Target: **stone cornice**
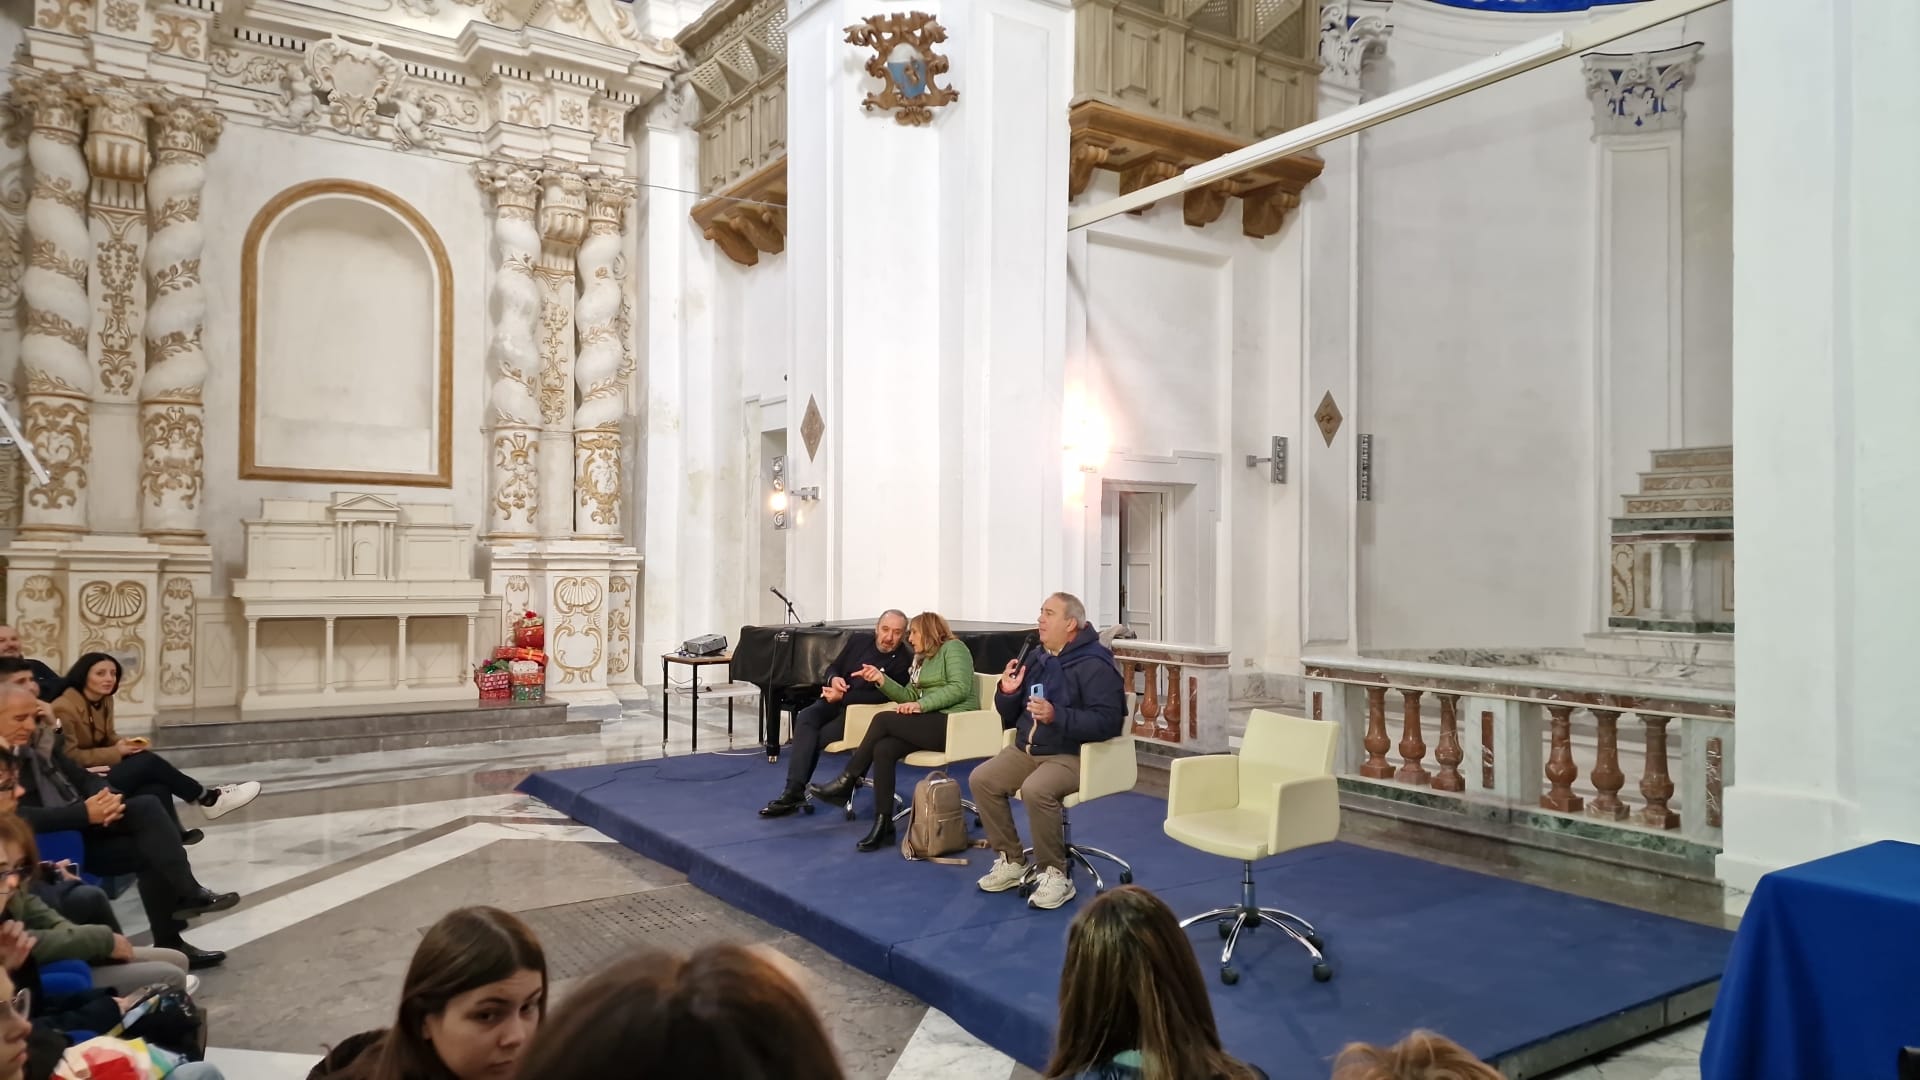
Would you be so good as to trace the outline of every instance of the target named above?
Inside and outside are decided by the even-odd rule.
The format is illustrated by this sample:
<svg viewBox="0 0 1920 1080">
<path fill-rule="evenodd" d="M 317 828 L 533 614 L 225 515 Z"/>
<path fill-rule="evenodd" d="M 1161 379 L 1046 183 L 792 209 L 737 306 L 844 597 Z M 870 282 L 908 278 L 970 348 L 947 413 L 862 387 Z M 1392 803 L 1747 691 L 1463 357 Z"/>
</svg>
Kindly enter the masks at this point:
<svg viewBox="0 0 1920 1080">
<path fill-rule="evenodd" d="M 1096 100 L 1077 101 L 1070 111 L 1070 197 L 1078 197 L 1090 183 L 1096 168 L 1118 172 L 1122 194 L 1171 178 L 1190 167 L 1250 145 L 1248 141 L 1201 128 L 1127 110 Z M 1300 193 L 1325 167 L 1319 157 L 1303 153 L 1185 194 L 1182 215 L 1189 226 L 1204 227 L 1220 219 L 1230 198 L 1242 199 L 1242 233 L 1260 239 L 1278 232 L 1289 212 L 1298 206 Z"/>
</svg>

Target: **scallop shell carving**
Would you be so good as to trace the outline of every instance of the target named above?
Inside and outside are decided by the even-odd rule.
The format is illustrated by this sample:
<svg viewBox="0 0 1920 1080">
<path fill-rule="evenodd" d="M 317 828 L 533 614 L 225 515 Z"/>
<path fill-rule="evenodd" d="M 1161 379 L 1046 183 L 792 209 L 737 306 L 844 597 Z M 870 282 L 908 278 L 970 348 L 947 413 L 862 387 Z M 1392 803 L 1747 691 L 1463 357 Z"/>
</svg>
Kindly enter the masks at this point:
<svg viewBox="0 0 1920 1080">
<path fill-rule="evenodd" d="M 83 586 L 80 595 L 80 606 L 83 614 L 93 623 L 115 623 L 137 618 L 143 613 L 146 599 L 145 588 L 139 582 L 123 581 L 113 585 L 102 581 L 92 581 Z"/>
</svg>

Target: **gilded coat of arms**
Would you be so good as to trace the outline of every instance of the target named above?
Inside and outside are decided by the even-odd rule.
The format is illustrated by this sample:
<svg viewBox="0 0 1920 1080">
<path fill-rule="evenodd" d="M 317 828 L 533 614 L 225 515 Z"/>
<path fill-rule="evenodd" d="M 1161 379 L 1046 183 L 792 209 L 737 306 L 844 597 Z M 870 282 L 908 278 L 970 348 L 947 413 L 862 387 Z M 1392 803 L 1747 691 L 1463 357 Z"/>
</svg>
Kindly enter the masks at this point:
<svg viewBox="0 0 1920 1080">
<path fill-rule="evenodd" d="M 857 46 L 873 48 L 875 55 L 866 62 L 866 72 L 884 83 L 880 91 L 868 94 L 863 103 L 864 109 L 893 111 L 897 123 L 920 127 L 932 122 L 932 110 L 958 100 L 958 91 L 937 85 L 936 78 L 948 72 L 949 58 L 934 51 L 932 47 L 946 40 L 946 31 L 933 16 L 919 11 L 910 13 L 874 16 L 847 28 L 847 41 Z"/>
</svg>

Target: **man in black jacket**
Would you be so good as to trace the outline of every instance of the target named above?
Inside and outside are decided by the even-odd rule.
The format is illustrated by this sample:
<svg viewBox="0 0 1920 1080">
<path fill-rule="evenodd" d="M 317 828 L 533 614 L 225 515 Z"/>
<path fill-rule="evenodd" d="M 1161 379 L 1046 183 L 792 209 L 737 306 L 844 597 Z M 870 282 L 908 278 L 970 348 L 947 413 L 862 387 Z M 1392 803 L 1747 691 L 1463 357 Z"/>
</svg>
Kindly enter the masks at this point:
<svg viewBox="0 0 1920 1080">
<path fill-rule="evenodd" d="M 878 685 L 852 676 L 869 663 L 899 684 L 908 682 L 912 649 L 903 646 L 908 620 L 902 611 L 890 610 L 881 616 L 872 634 L 854 633 L 827 672 L 820 699 L 802 709 L 795 717 L 786 786 L 780 794 L 759 811 L 762 816 L 775 817 L 794 813 L 805 801 L 805 789 L 818 762 L 822 746 L 844 735 L 844 718 L 848 705 L 881 704 L 887 700 Z"/>
<path fill-rule="evenodd" d="M 185 953 L 193 970 L 214 966 L 226 959 L 223 952 L 197 950 L 180 939 L 187 918 L 231 908 L 240 900 L 237 893 L 216 894 L 199 883 L 193 874 L 178 827 L 152 795 L 123 796 L 108 789 L 106 782 L 57 751 L 50 753 L 33 746 L 39 704 L 32 691 L 14 684 L 0 684 L 0 740 L 15 755 L 24 793 L 16 811 L 38 833 L 77 831 L 83 836 L 86 869 L 101 875 L 134 873 L 156 946 Z"/>
<path fill-rule="evenodd" d="M 995 694 L 995 705 L 1005 727 L 1017 729 L 1015 743 L 973 770 L 968 782 L 991 846 L 999 853 L 993 869 L 978 882 L 983 891 L 998 892 L 1016 888 L 1025 875 L 1024 849 L 1012 817 L 1009 798 L 1017 790 L 1025 804 L 1032 832 L 1037 882 L 1028 903 L 1039 909 L 1059 908 L 1076 893 L 1068 870 L 1061 802 L 1080 787 L 1080 746 L 1120 737 L 1126 724 L 1125 688 L 1115 658 L 1086 619 L 1083 603 L 1071 594 L 1057 593 L 1045 600 L 1036 626 L 1041 649 L 1008 663 Z"/>
<path fill-rule="evenodd" d="M 0 657 L 9 657 L 21 659 L 31 670 L 36 689 L 41 700 L 51 702 L 67 689 L 64 679 L 41 661 L 24 657 L 23 641 L 17 629 L 9 625 L 0 624 Z"/>
</svg>

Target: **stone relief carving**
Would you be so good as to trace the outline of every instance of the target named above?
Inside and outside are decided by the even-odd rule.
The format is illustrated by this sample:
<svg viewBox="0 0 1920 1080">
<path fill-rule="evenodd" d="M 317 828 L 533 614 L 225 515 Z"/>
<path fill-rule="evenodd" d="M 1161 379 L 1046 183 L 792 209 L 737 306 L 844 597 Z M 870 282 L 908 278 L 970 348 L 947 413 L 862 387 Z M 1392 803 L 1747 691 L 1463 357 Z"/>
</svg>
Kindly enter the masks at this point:
<svg viewBox="0 0 1920 1080">
<path fill-rule="evenodd" d="M 610 649 L 608 655 L 608 672 L 610 676 L 626 673 L 630 665 L 632 610 L 632 583 L 625 574 L 615 574 L 609 581 L 610 608 L 608 616 L 608 630 Z"/>
<path fill-rule="evenodd" d="M 604 638 L 599 618 L 604 600 L 603 587 L 598 579 L 584 576 L 571 576 L 558 579 L 553 588 L 554 615 L 549 619 L 549 655 L 561 674 L 560 683 L 577 681 L 588 684 L 594 683 L 593 672 L 604 656 Z M 590 642 L 591 654 L 583 659 L 581 654 Z"/>
<path fill-rule="evenodd" d="M 203 28 L 200 21 L 191 17 L 163 12 L 155 12 L 154 46 L 158 51 L 192 60 L 201 59 L 204 53 L 202 36 Z"/>
<path fill-rule="evenodd" d="M 533 527 L 538 505 L 537 444 L 524 430 L 498 435 L 494 445 L 494 468 L 496 483 L 493 505 L 502 526 L 510 526 L 516 516 L 524 516 L 529 530 Z"/>
<path fill-rule="evenodd" d="M 145 673 L 146 647 L 140 631 L 140 624 L 146 614 L 147 590 L 140 582 L 128 580 L 113 582 L 94 580 L 81 585 L 78 596 L 80 621 L 84 634 L 77 649 L 81 653 L 96 651 L 111 653 L 121 658 L 127 668 L 118 694 L 123 700 L 144 700 L 138 689 Z"/>
<path fill-rule="evenodd" d="M 154 506 L 162 506 L 171 498 L 178 499 L 186 509 L 195 509 L 202 486 L 203 426 L 199 412 L 178 404 L 146 412 L 142 419 L 142 450 L 141 491 Z"/>
<path fill-rule="evenodd" d="M 442 134 L 429 126 L 440 117 L 440 108 L 435 96 L 428 96 L 413 88 L 404 88 L 393 96 L 394 111 L 394 131 L 393 144 L 396 149 L 407 150 L 419 147 L 431 147 L 441 142 Z"/>
<path fill-rule="evenodd" d="M 1691 81 L 1702 47 L 1698 42 L 1660 51 L 1631 54 L 1585 54 L 1582 59 L 1587 94 L 1594 108 L 1595 135 L 1637 134 L 1679 130 L 1684 124 L 1684 91 Z"/>
<path fill-rule="evenodd" d="M 64 667 L 64 639 L 65 597 L 54 578 L 46 575 L 32 575 L 22 582 L 15 600 L 16 606 L 15 625 L 22 639 L 24 654 L 40 659 L 56 670 Z"/>
<path fill-rule="evenodd" d="M 577 468 L 576 485 L 578 504 L 576 531 L 606 533 L 616 531 L 620 523 L 621 440 L 618 432 L 582 431 L 575 434 Z"/>
<path fill-rule="evenodd" d="M 30 398 L 23 411 L 22 423 L 23 433 L 33 445 L 49 479 L 28 491 L 26 502 L 29 507 L 51 511 L 77 508 L 88 486 L 88 465 L 91 459 L 90 414 L 84 407 L 70 399 L 54 398 Z"/>
<path fill-rule="evenodd" d="M 1322 78 L 1350 89 L 1359 89 L 1363 66 L 1384 51 L 1391 28 L 1378 14 L 1355 17 L 1351 14 L 1349 0 L 1327 0 L 1322 4 L 1319 49 L 1319 57 L 1323 67 Z"/>
<path fill-rule="evenodd" d="M 288 71 L 288 64 L 270 57 L 246 54 L 235 48 L 222 46 L 214 48 L 209 65 L 216 74 L 248 87 L 268 87 L 281 85 Z"/>
<path fill-rule="evenodd" d="M 216 53 L 215 70 L 246 85 L 280 85 L 278 99 L 256 102 L 256 108 L 272 117 L 269 123 L 307 133 L 323 124 L 340 133 L 370 139 L 382 137 L 383 119 L 392 118 L 391 144 L 399 151 L 438 148 L 444 136 L 437 126 L 450 117 L 477 126 L 481 111 L 478 101 L 465 95 L 408 84 L 403 66 L 378 48 L 332 37 L 309 48 L 304 65 L 282 64 L 261 56 L 243 60 L 237 49 Z"/>
<path fill-rule="evenodd" d="M 195 600 L 191 580 L 175 576 L 167 580 L 163 589 L 160 624 L 161 636 L 160 688 L 162 694 L 172 697 L 189 696 L 193 691 L 193 648 Z"/>
<path fill-rule="evenodd" d="M 404 74 L 400 64 L 374 47 L 358 45 L 335 38 L 316 43 L 307 53 L 306 72 L 315 93 L 325 95 L 328 106 L 328 118 L 335 131 L 371 138 L 378 137 L 380 110 Z"/>
</svg>

